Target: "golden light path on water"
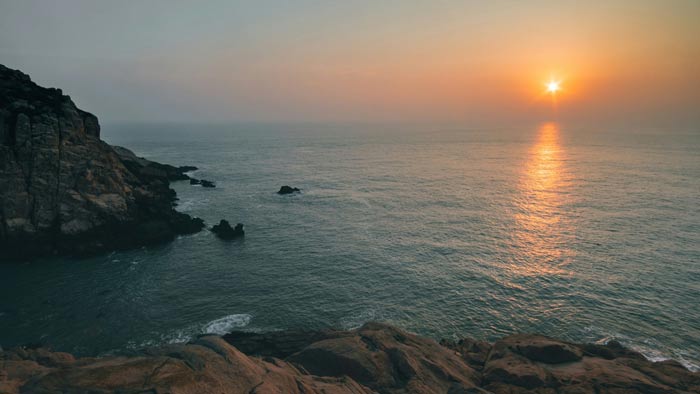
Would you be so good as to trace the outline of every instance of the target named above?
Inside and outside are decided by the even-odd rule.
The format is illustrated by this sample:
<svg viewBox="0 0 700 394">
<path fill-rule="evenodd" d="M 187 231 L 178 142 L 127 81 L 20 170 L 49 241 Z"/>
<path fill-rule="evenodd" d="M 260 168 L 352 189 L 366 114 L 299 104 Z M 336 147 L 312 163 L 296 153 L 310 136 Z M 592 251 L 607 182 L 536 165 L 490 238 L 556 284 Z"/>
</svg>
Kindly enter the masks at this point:
<svg viewBox="0 0 700 394">
<path fill-rule="evenodd" d="M 556 123 L 548 122 L 539 127 L 534 145 L 530 148 L 526 162 L 523 167 L 518 187 L 520 196 L 516 201 L 514 240 L 520 256 L 510 267 L 513 273 L 526 276 L 537 275 L 567 275 L 566 267 L 574 254 L 567 246 L 574 232 L 572 221 L 562 211 L 562 207 L 570 195 L 569 191 L 571 184 L 565 165 L 567 154 L 560 142 L 560 129 Z"/>
</svg>

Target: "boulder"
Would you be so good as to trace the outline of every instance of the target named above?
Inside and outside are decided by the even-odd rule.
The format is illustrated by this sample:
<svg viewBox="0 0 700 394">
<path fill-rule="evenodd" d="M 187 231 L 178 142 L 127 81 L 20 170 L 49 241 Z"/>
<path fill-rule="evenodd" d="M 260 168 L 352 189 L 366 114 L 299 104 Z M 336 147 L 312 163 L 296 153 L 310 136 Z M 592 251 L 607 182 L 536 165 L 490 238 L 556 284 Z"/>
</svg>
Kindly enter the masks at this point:
<svg viewBox="0 0 700 394">
<path fill-rule="evenodd" d="M 286 358 L 286 360 L 299 365 L 313 375 L 340 377 L 346 375 L 361 384 L 381 393 L 440 393 L 464 391 L 475 388 L 479 380 L 478 373 L 461 359 L 456 353 L 432 340 L 414 335 L 383 323 L 368 323 L 359 329 L 348 332 L 339 332 L 330 338 L 321 340 Z"/>
<path fill-rule="evenodd" d="M 295 187 L 291 187 L 287 185 L 283 185 L 285 186 L 281 186 L 280 190 L 277 193 L 281 195 L 290 194 L 301 192 L 301 190 L 300 189 Z"/>
<path fill-rule="evenodd" d="M 521 355 L 531 360 L 551 364 L 555 364 L 582 360 L 583 351 L 575 345 L 538 335 L 519 334 L 510 336 L 499 342 L 499 345 L 506 346 Z"/>
<path fill-rule="evenodd" d="M 231 227 L 228 221 L 222 219 L 219 224 L 215 225 L 211 228 L 211 231 L 216 234 L 219 238 L 228 240 L 243 237 L 245 234 L 242 223 L 238 223 L 234 228 Z"/>
</svg>

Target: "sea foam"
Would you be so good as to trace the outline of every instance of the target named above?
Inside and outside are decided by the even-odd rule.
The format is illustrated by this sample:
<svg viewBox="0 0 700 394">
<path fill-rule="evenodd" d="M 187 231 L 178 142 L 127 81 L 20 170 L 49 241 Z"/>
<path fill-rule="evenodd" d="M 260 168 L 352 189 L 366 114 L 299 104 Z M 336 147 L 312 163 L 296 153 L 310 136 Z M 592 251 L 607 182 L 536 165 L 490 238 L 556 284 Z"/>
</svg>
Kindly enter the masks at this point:
<svg viewBox="0 0 700 394">
<path fill-rule="evenodd" d="M 203 327 L 202 332 L 209 334 L 214 334 L 223 335 L 228 333 L 235 328 L 241 328 L 246 326 L 250 323 L 252 316 L 248 314 L 233 314 L 209 322 Z"/>
</svg>

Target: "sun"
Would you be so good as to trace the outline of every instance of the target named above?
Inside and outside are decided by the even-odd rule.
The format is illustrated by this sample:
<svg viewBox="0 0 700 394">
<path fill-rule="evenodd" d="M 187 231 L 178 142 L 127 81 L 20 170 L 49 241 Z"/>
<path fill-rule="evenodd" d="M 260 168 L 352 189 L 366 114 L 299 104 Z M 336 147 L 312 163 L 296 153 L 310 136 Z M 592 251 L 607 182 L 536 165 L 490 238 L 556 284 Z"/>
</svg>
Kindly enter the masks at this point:
<svg viewBox="0 0 700 394">
<path fill-rule="evenodd" d="M 546 88 L 548 93 L 553 94 L 554 94 L 561 90 L 561 82 L 556 80 L 550 80 L 550 81 L 546 83 Z"/>
</svg>

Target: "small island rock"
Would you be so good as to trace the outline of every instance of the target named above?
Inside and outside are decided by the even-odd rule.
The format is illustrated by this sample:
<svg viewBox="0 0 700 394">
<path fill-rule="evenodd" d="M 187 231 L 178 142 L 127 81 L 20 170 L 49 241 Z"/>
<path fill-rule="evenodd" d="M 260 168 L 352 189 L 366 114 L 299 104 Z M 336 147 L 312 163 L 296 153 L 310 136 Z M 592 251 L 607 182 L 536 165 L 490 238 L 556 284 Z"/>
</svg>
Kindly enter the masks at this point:
<svg viewBox="0 0 700 394">
<path fill-rule="evenodd" d="M 287 185 L 283 185 L 277 193 L 281 195 L 296 193 L 301 191 L 300 189 L 295 187 L 291 187 Z"/>
<path fill-rule="evenodd" d="M 233 229 L 230 225 L 228 221 L 222 219 L 219 224 L 213 226 L 211 230 L 213 232 L 221 239 L 233 239 L 243 237 L 245 233 L 243 229 L 243 223 L 238 223 Z"/>
</svg>

